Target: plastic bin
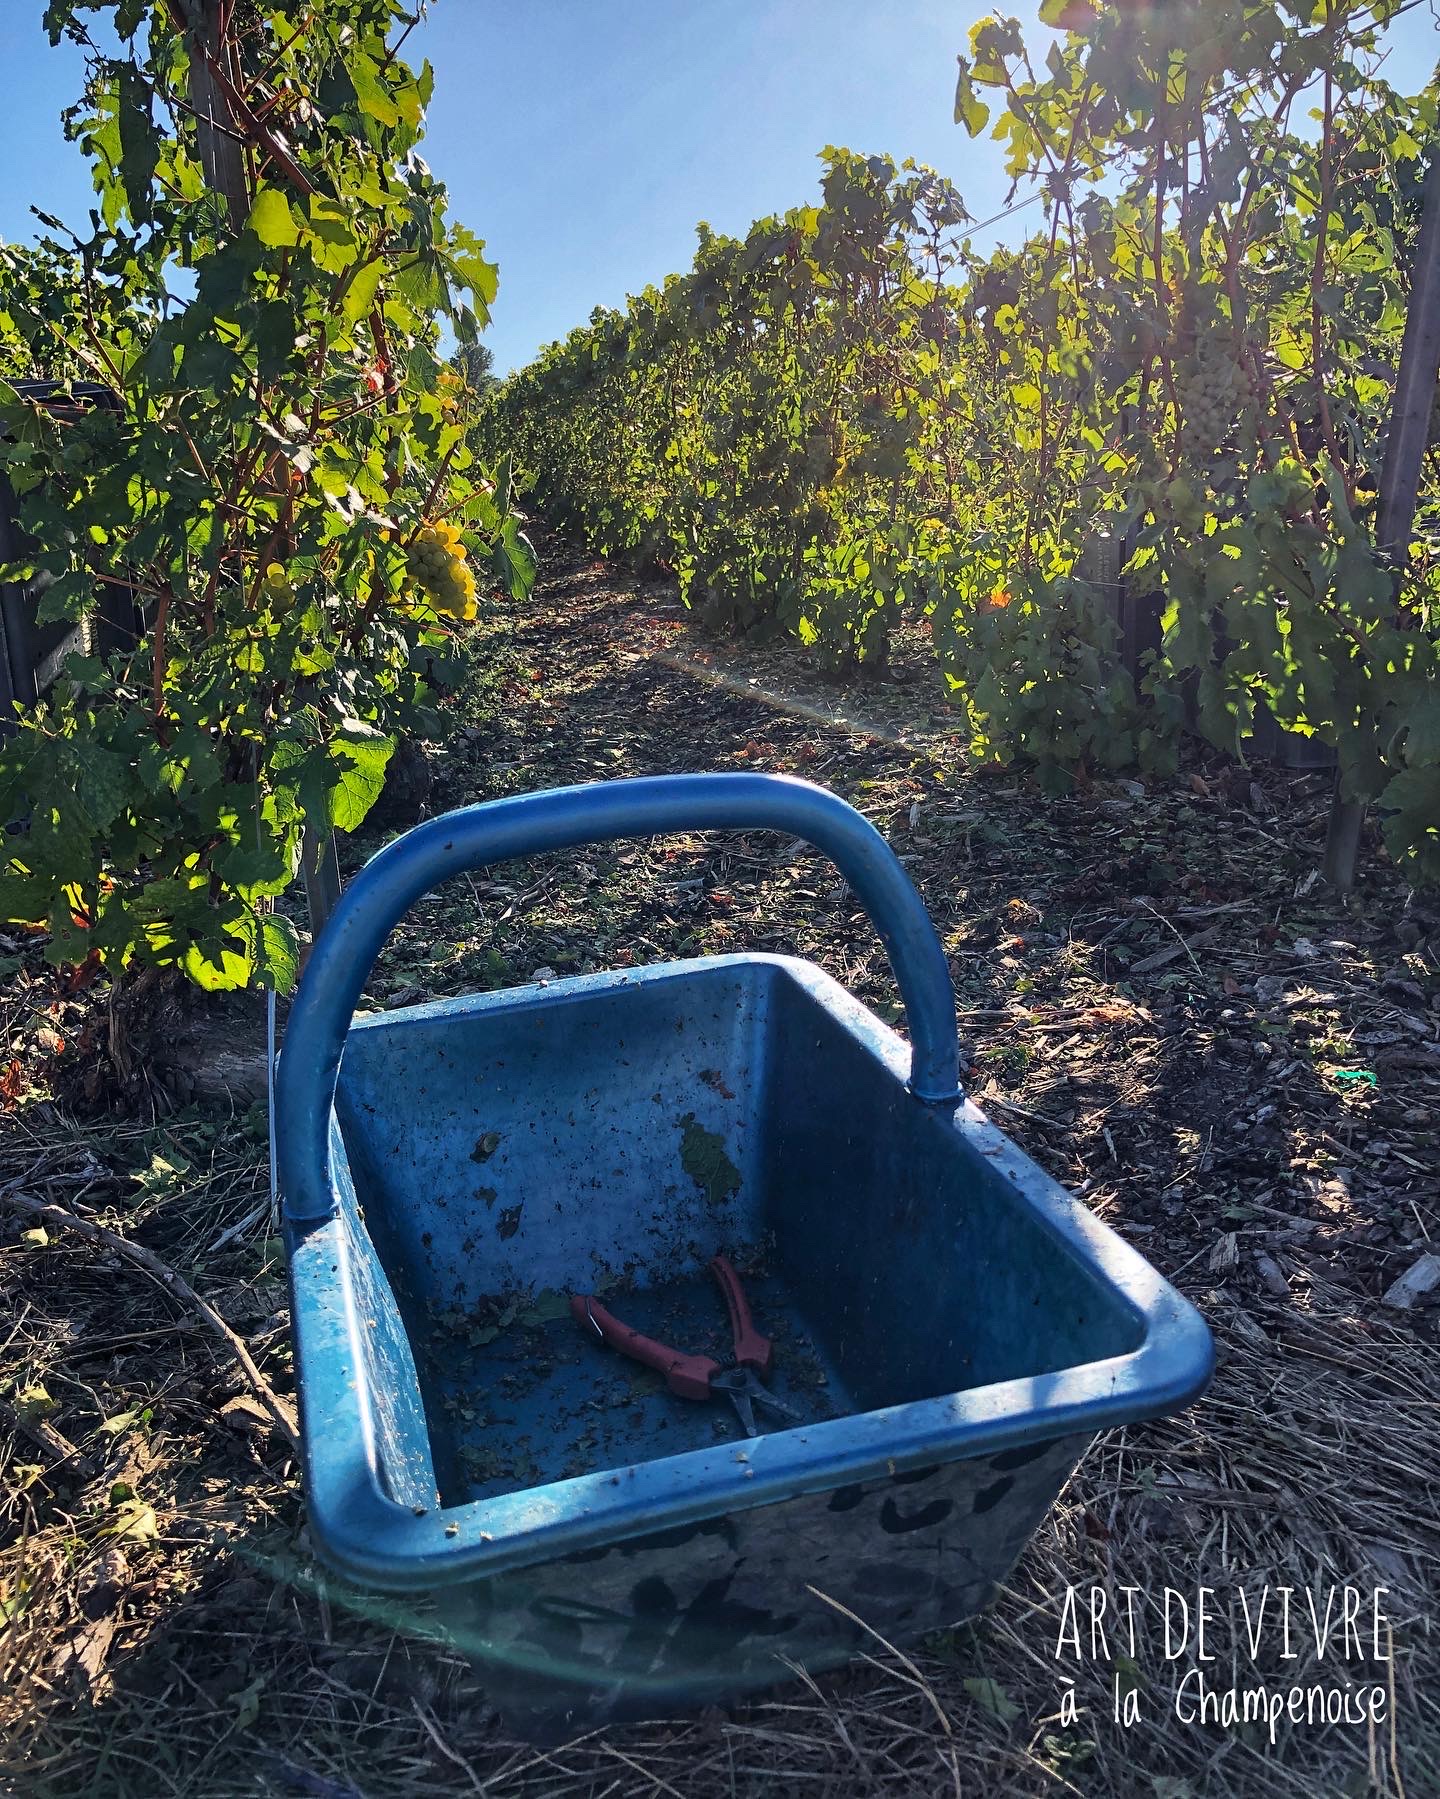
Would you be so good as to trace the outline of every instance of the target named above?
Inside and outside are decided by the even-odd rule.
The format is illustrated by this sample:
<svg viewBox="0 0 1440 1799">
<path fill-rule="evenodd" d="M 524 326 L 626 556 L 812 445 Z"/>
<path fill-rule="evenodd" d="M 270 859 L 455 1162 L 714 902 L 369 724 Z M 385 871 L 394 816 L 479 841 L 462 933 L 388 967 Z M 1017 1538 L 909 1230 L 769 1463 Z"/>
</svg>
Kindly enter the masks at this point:
<svg viewBox="0 0 1440 1799">
<path fill-rule="evenodd" d="M 896 1643 L 963 1620 L 985 1606 L 1097 1430 L 1180 1407 L 1204 1389 L 1213 1363 L 1210 1335 L 1194 1308 L 958 1094 L 954 1003 L 943 953 L 914 887 L 881 837 L 852 808 L 815 786 L 777 776 L 717 774 L 615 782 L 495 801 L 428 821 L 379 852 L 347 890 L 312 954 L 291 1014 L 278 1076 L 279 1134 L 311 1533 L 324 1558 L 358 1584 L 430 1595 L 509 1713 L 578 1724 L 702 1702 L 843 1661 L 873 1642 L 841 1606 Z M 705 828 L 777 828 L 830 853 L 878 927 L 903 993 L 914 1050 L 815 966 L 787 957 L 741 954 L 568 979 L 351 1019 L 377 951 L 406 908 L 443 877 L 498 860 L 597 840 Z M 721 1251 L 742 1270 L 759 1325 L 777 1340 L 772 1387 L 803 1421 L 747 1440 L 729 1408 L 679 1399 L 576 1327 L 565 1296 L 596 1291 L 629 1322 L 687 1350 L 724 1351 L 725 1318 L 704 1264 Z"/>
</svg>

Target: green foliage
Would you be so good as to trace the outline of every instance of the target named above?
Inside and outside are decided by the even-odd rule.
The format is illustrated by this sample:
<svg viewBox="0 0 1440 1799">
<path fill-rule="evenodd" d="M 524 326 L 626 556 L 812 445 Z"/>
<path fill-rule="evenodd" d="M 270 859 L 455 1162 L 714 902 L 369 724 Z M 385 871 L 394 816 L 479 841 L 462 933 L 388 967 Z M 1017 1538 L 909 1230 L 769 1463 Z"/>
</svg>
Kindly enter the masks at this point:
<svg viewBox="0 0 1440 1799">
<path fill-rule="evenodd" d="M 1151 7 L 1066 8 L 1051 21 L 1072 26 L 1037 76 L 1014 21 L 983 20 L 961 65 L 957 113 L 973 133 L 984 127 L 969 111 L 987 92 L 1012 176 L 1045 181 L 1050 230 L 1030 255 L 1058 303 L 1019 307 L 1008 345 L 1039 405 L 1038 482 L 1052 483 L 1070 446 L 1044 437 L 1044 412 L 1094 435 L 1078 471 L 1098 509 L 1126 522 L 1133 570 L 1165 596 L 1165 649 L 1143 684 L 1157 702 L 1163 689 L 1192 683 L 1201 731 L 1236 752 L 1262 699 L 1286 728 L 1319 735 L 1337 749 L 1345 791 L 1380 804 L 1389 848 L 1416 878 L 1440 878 L 1440 764 L 1427 743 L 1440 651 L 1440 485 L 1432 452 L 1412 544 L 1377 543 L 1377 503 L 1406 306 L 1406 273 L 1418 224 L 1422 142 L 1434 140 L 1440 85 L 1406 100 L 1381 78 L 1380 29 L 1401 3 L 1274 4 L 1272 0 L 1181 0 Z"/>
<path fill-rule="evenodd" d="M 546 507 L 608 553 L 628 552 L 673 567 L 687 600 L 720 625 L 792 631 L 832 663 L 881 658 L 911 571 L 914 522 L 896 510 L 903 496 L 927 496 L 944 505 L 946 472 L 932 461 L 944 419 L 940 347 L 957 329 L 949 287 L 964 210 L 950 185 L 929 172 L 835 149 L 827 151 L 822 204 L 758 222 L 742 243 L 702 228 L 694 270 L 632 300 L 625 314 L 603 313 L 498 390 L 483 413 L 479 441 L 493 446 L 513 439 Z"/>
<path fill-rule="evenodd" d="M 1236 752 L 1263 700 L 1283 724 L 1336 745 L 1347 790 L 1380 806 L 1391 851 L 1418 877 L 1440 875 L 1436 668 L 1440 655 L 1440 466 L 1432 449 L 1412 545 L 1377 545 L 1376 512 L 1427 142 L 1435 140 L 1437 83 L 1406 99 L 1382 79 L 1378 30 L 1399 3 L 1176 0 L 1139 5 L 1046 2 L 1041 19 L 1062 31 L 1037 74 L 1015 19 L 982 20 L 961 63 L 955 117 L 972 136 L 989 130 L 1017 183 L 1038 182 L 1046 223 L 1021 249 L 978 253 L 954 189 L 924 169 L 828 150 L 821 205 L 758 222 L 741 242 L 701 229 L 694 269 L 593 318 L 490 396 L 473 439 L 483 447 L 513 446 L 546 509 L 602 551 L 661 561 L 717 625 L 792 634 L 831 663 L 880 661 L 901 606 L 921 607 L 979 757 L 1028 756 L 1050 788 L 1102 768 L 1170 768 L 1187 711 L 1212 740 Z M 1160 595 L 1165 639 L 1132 676 L 1120 663 L 1113 600 L 1089 575 L 1101 536 L 1121 543 L 1131 586 Z"/>
<path fill-rule="evenodd" d="M 390 0 L 225 8 L 228 36 L 213 56 L 185 33 L 179 5 L 121 0 L 51 0 L 46 24 L 88 47 L 87 91 L 66 124 L 91 161 L 98 204 L 86 237 L 50 221 L 36 249 L 0 246 L 0 376 L 97 380 L 119 392 L 122 411 L 41 410 L 0 382 L 0 470 L 15 488 L 30 545 L 0 578 L 45 583 L 39 617 L 81 619 L 116 585 L 138 599 L 144 628 L 119 654 L 72 659 L 49 699 L 25 712 L 0 755 L 0 810 L 25 824 L 0 875 L 0 914 L 49 928 L 53 959 L 177 963 L 206 987 L 291 981 L 296 945 L 269 903 L 293 877 L 302 828 L 355 830 L 380 791 L 396 734 L 420 721 L 427 695 L 416 673 L 475 605 L 468 567 L 438 598 L 412 578 L 412 545 L 426 525 L 453 519 L 456 568 L 468 557 L 518 596 L 534 574 L 509 508 L 509 477 L 478 466 L 438 351 L 440 318 L 471 345 L 495 295 L 496 275 L 479 241 L 447 217 L 445 190 L 415 153 L 433 74 L 400 61 L 388 34 L 408 16 Z M 250 193 L 237 218 L 203 174 L 208 151 L 188 99 L 199 61 L 222 90 Z M 105 12 L 131 54 L 113 59 L 94 50 L 83 14 Z M 195 297 L 176 302 L 177 270 L 189 271 Z"/>
</svg>

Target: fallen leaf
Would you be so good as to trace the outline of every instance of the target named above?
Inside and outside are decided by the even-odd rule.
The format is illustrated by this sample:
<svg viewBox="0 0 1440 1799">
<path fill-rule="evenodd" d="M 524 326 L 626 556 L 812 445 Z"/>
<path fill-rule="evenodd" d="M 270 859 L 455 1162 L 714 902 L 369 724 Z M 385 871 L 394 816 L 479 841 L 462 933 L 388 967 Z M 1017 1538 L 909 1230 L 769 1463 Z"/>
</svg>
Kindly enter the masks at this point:
<svg viewBox="0 0 1440 1799">
<path fill-rule="evenodd" d="M 530 1306 L 519 1313 L 519 1322 L 524 1325 L 535 1326 L 563 1318 L 569 1314 L 570 1306 L 568 1295 L 557 1290 L 546 1289 L 540 1292 Z"/>
<path fill-rule="evenodd" d="M 966 1691 L 985 1711 L 1003 1723 L 1009 1723 L 1021 1715 L 1021 1709 L 1009 1696 L 1003 1687 L 989 1677 L 972 1677 L 964 1680 L 963 1684 Z"/>
<path fill-rule="evenodd" d="M 1291 1297 L 1290 1285 L 1278 1263 L 1269 1255 L 1261 1253 L 1256 1255 L 1254 1259 L 1256 1270 L 1267 1289 L 1276 1296 L 1287 1299 Z"/>
<path fill-rule="evenodd" d="M 260 1709 L 260 1696 L 266 1684 L 266 1678 L 262 1673 L 235 1695 L 236 1718 L 235 1727 L 240 1730 L 248 1729 L 258 1720 Z"/>
<path fill-rule="evenodd" d="M 57 1409 L 57 1403 L 42 1384 L 35 1384 L 21 1389 L 16 1395 L 15 1408 L 19 1416 L 27 1423 L 32 1423 L 47 1417 Z"/>
<path fill-rule="evenodd" d="M 231 1429 L 248 1436 L 258 1436 L 272 1428 L 274 1421 L 268 1411 L 257 1401 L 246 1393 L 232 1398 L 221 1407 L 219 1415 L 224 1423 Z"/>
<path fill-rule="evenodd" d="M 129 1497 L 120 1502 L 116 1519 L 102 1531 L 102 1535 L 113 1537 L 132 1537 L 142 1541 L 159 1538 L 158 1523 L 155 1512 L 151 1506 L 137 1497 Z"/>
</svg>

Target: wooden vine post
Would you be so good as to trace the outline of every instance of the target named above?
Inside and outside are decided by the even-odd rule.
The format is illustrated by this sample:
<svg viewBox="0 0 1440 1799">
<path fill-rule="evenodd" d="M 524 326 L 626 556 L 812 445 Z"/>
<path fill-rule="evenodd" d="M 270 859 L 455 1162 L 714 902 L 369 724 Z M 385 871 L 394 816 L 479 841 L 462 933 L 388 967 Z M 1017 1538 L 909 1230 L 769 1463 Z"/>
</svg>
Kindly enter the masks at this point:
<svg viewBox="0 0 1440 1799">
<path fill-rule="evenodd" d="M 227 30 L 235 0 L 174 0 L 192 44 L 187 93 L 197 121 L 197 149 L 207 185 L 226 200 L 232 230 L 240 230 L 249 214 L 253 192 L 247 162 L 247 139 L 236 118 L 229 94 L 238 84 L 221 77 L 231 66 Z M 300 870 L 313 937 L 319 933 L 338 901 L 341 886 L 334 832 L 322 835 L 307 821 L 301 840 Z"/>
<path fill-rule="evenodd" d="M 197 147 L 206 183 L 226 200 L 232 229 L 239 230 L 248 215 L 251 199 L 244 136 L 237 125 L 228 94 L 215 73 L 229 64 L 224 28 L 227 0 L 175 0 L 192 43 L 187 92 L 197 123 Z"/>
<path fill-rule="evenodd" d="M 1409 559 L 1410 543 L 1440 364 L 1440 154 L 1434 155 L 1427 172 L 1423 208 L 1386 451 L 1382 468 L 1376 534 L 1377 547 L 1391 567 L 1397 595 Z M 1323 868 L 1325 879 L 1342 894 L 1353 888 L 1365 804 L 1345 797 L 1338 772 L 1331 806 Z"/>
</svg>

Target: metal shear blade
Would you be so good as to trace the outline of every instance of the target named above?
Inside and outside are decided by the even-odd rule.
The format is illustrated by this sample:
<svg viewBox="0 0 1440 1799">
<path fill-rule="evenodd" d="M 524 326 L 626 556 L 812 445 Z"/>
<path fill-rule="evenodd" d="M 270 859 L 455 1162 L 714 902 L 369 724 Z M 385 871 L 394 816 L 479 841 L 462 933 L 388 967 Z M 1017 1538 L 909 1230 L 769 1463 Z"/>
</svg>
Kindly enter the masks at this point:
<svg viewBox="0 0 1440 1799">
<path fill-rule="evenodd" d="M 802 1414 L 770 1392 L 758 1379 L 752 1369 L 742 1366 L 717 1373 L 710 1378 L 711 1390 L 725 1393 L 732 1400 L 747 1436 L 758 1436 L 753 1407 L 758 1404 L 781 1416 L 798 1421 Z"/>
</svg>

